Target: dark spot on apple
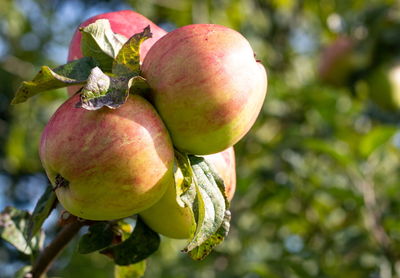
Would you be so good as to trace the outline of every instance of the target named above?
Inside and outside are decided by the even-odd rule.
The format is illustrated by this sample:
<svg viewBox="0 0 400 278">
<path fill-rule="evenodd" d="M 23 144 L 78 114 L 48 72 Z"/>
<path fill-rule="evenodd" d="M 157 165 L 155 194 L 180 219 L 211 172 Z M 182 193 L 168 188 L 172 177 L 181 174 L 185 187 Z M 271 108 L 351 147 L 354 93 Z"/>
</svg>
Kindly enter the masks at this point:
<svg viewBox="0 0 400 278">
<path fill-rule="evenodd" d="M 69 181 L 67 180 L 59 174 L 57 174 L 55 178 L 55 184 L 54 191 L 58 189 L 59 188 L 64 188 L 68 187 L 69 183 Z"/>
</svg>

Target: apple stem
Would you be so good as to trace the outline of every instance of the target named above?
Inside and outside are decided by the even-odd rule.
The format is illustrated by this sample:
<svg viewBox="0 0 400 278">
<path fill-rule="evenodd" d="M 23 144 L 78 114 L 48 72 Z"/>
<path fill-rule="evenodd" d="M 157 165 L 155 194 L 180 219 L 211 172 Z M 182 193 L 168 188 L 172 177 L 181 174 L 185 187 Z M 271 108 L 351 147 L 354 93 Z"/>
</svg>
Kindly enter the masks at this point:
<svg viewBox="0 0 400 278">
<path fill-rule="evenodd" d="M 48 269 L 54 260 L 64 248 L 73 238 L 86 223 L 86 221 L 78 220 L 79 219 L 66 225 L 62 229 L 53 240 L 41 253 L 34 264 L 31 271 L 23 278 L 40 278 Z"/>
</svg>

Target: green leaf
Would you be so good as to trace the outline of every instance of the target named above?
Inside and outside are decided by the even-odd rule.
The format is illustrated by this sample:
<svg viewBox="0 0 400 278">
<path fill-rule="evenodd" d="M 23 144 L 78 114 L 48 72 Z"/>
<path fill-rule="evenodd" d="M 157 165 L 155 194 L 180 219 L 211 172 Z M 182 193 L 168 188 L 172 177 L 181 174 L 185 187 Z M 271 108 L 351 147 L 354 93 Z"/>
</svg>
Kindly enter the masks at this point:
<svg viewBox="0 0 400 278">
<path fill-rule="evenodd" d="M 106 72 L 111 72 L 114 59 L 116 58 L 121 48 L 127 40 L 127 38 L 119 34 L 115 34 L 112 30 L 109 21 L 106 19 L 100 19 L 95 22 L 87 26 L 80 29 L 82 34 L 82 38 L 81 47 L 83 55 L 87 57 L 93 57 L 99 64 L 101 69 Z"/>
<path fill-rule="evenodd" d="M 136 223 L 135 228 L 131 234 L 126 240 L 119 244 L 112 247 L 106 249 L 104 253 L 110 254 L 114 260 L 116 264 L 121 265 L 129 265 L 137 263 L 147 258 L 153 253 L 158 250 L 160 242 L 160 238 L 158 234 L 152 230 L 138 217 Z"/>
<path fill-rule="evenodd" d="M 112 245 L 112 242 L 115 235 L 112 224 L 111 222 L 99 222 L 90 226 L 88 232 L 80 238 L 78 246 L 78 253 L 85 254 L 97 251 L 102 250 Z"/>
<path fill-rule="evenodd" d="M 341 166 L 346 167 L 352 162 L 352 159 L 349 154 L 344 151 L 339 149 L 332 144 L 332 143 L 317 139 L 308 139 L 303 142 L 305 143 L 304 144 L 305 148 L 319 152 L 323 153 L 329 156 L 333 159 L 337 161 Z"/>
<path fill-rule="evenodd" d="M 90 73 L 92 68 L 93 68 L 99 65 L 98 64 L 92 57 L 83 57 L 83 58 L 69 62 L 69 63 L 62 65 L 52 70 L 57 74 L 77 81 L 74 82 L 77 82 L 82 83 L 86 81 Z"/>
<path fill-rule="evenodd" d="M 192 169 L 190 165 L 190 161 L 187 155 L 179 152 L 175 150 L 175 156 L 176 166 L 180 171 L 175 170 L 174 174 L 176 193 L 176 202 L 182 207 L 186 207 L 190 210 L 192 219 L 191 222 L 192 223 L 190 237 L 188 238 L 193 238 L 196 231 L 197 225 L 198 212 L 193 209 L 194 205 L 196 202 L 197 193 L 196 188 L 194 181 L 194 174 Z"/>
<path fill-rule="evenodd" d="M 114 277 L 117 278 L 138 278 L 143 277 L 146 269 L 146 262 L 147 261 L 143 260 L 139 262 L 138 263 L 125 266 L 115 265 L 114 272 Z"/>
<path fill-rule="evenodd" d="M 228 200 L 226 193 L 224 181 L 220 176 L 217 171 L 213 164 L 210 162 L 209 162 L 207 158 L 204 158 L 204 160 L 205 164 L 200 164 L 200 165 L 205 173 L 207 174 L 208 178 L 212 180 L 213 179 L 218 187 L 223 196 L 225 201 L 226 209 L 228 209 L 230 205 L 230 203 Z"/>
<path fill-rule="evenodd" d="M 16 278 L 23 278 L 30 277 L 25 275 L 27 274 L 32 270 L 32 266 L 24 266 L 18 270 L 13 277 Z"/>
<path fill-rule="evenodd" d="M 376 127 L 363 137 L 362 137 L 361 141 L 359 145 L 359 151 L 360 155 L 364 158 L 368 158 L 371 154 L 381 146 L 391 139 L 396 132 L 398 130 L 394 127 L 386 126 L 379 126 L 377 127 Z"/>
<path fill-rule="evenodd" d="M 91 73 L 88 78 L 87 83 L 83 88 L 81 92 L 81 97 L 80 102 L 76 103 L 76 107 L 80 107 L 84 108 L 88 110 L 96 110 L 106 106 L 113 109 L 117 108 L 124 103 L 125 103 L 129 95 L 129 89 L 132 81 L 126 77 L 113 78 L 102 72 L 100 68 L 96 67 L 92 69 Z"/>
<path fill-rule="evenodd" d="M 132 233 L 133 232 L 133 228 L 131 224 L 130 224 L 124 220 L 120 220 L 117 222 L 116 229 L 118 230 L 118 234 L 121 236 L 121 240 L 123 241 L 129 238 L 129 237 Z"/>
<path fill-rule="evenodd" d="M 45 191 L 38 201 L 30 218 L 29 217 L 28 225 L 26 233 L 26 237 L 29 244 L 33 236 L 37 234 L 40 230 L 44 222 L 50 214 L 55 207 L 58 201 L 57 200 L 56 195 L 53 190 L 52 186 L 47 186 Z"/>
<path fill-rule="evenodd" d="M 141 43 L 147 39 L 152 37 L 152 34 L 150 30 L 150 26 L 147 26 L 142 32 L 134 35 L 123 45 L 115 59 L 113 63 L 112 70 L 113 74 L 122 75 L 133 77 L 131 76 L 139 75 L 140 71 L 140 47 Z"/>
<path fill-rule="evenodd" d="M 130 82 L 129 93 L 133 94 L 137 94 L 143 96 L 143 97 L 147 97 L 151 89 L 147 82 L 143 77 L 139 76 L 134 76 L 131 80 Z"/>
<path fill-rule="evenodd" d="M 190 163 L 189 157 L 185 154 L 183 154 L 177 151 L 175 151 L 175 157 L 177 164 L 178 168 L 181 170 L 183 177 L 183 181 L 181 186 L 177 188 L 177 196 L 181 196 L 186 192 L 192 187 L 194 190 L 194 174 L 191 166 Z M 194 201 L 194 197 L 190 199 L 192 199 L 192 201 Z"/>
<path fill-rule="evenodd" d="M 215 245 L 221 242 L 225 236 L 229 227 L 229 212 L 226 211 L 228 201 L 222 192 L 224 191 L 224 186 L 222 180 L 214 171 L 202 157 L 193 156 L 189 156 L 190 166 L 183 170 L 184 176 L 188 175 L 192 177 L 193 183 L 196 193 L 196 197 L 189 206 L 192 210 L 197 223 L 196 231 L 193 237 L 183 251 L 187 252 L 194 251 L 188 254 L 195 259 L 202 259 L 211 252 Z M 184 198 L 180 198 L 186 203 Z M 182 197 L 186 195 L 184 193 Z"/>
<path fill-rule="evenodd" d="M 23 253 L 29 255 L 34 254 L 42 247 L 44 236 L 42 232 L 33 238 L 30 245 L 28 243 L 25 237 L 27 227 L 30 216 L 28 212 L 24 211 L 11 207 L 6 207 L 0 214 L 0 237 L 7 241 L 11 244 L 19 251 Z"/>
<path fill-rule="evenodd" d="M 230 213 L 226 208 L 230 205 L 225 194 L 225 187 L 222 178 L 218 175 L 213 166 L 202 157 L 188 156 L 176 151 L 175 156 L 177 164 L 183 175 L 183 180 L 181 187 L 177 187 L 177 201 L 182 202 L 191 209 L 196 225 L 195 232 L 187 246 L 183 251 L 188 252 L 191 257 L 196 260 L 204 259 L 213 249 L 217 245 L 222 242 L 229 230 Z"/>
<path fill-rule="evenodd" d="M 218 230 L 199 246 L 193 249 L 189 252 L 190 257 L 195 260 L 201 260 L 205 258 L 215 247 L 217 245 L 221 243 L 227 235 L 229 231 L 230 225 L 231 214 L 229 210 L 225 211 L 225 215 L 222 223 Z"/>
<path fill-rule="evenodd" d="M 44 65 L 35 77 L 34 77 L 32 81 L 24 81 L 17 90 L 16 94 L 11 104 L 16 104 L 24 102 L 29 98 L 39 93 L 50 90 L 66 87 L 72 85 L 81 84 L 85 83 L 90 73 L 92 68 L 96 66 L 96 61 L 89 57 L 86 57 L 69 63 L 53 69 L 51 69 Z"/>
</svg>

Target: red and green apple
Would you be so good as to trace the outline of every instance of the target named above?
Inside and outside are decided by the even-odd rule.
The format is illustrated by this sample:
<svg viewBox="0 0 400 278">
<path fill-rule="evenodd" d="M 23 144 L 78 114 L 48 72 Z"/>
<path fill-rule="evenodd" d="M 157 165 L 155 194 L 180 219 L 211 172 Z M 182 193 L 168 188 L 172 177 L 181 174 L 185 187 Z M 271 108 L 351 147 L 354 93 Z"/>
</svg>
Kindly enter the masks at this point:
<svg viewBox="0 0 400 278">
<path fill-rule="evenodd" d="M 130 96 L 125 104 L 117 109 L 104 108 L 94 111 L 74 107 L 79 100 L 79 95 L 75 95 L 61 105 L 52 117 L 44 129 L 40 144 L 40 157 L 44 168 L 54 188 L 59 201 L 65 209 L 75 216 L 91 220 L 110 220 L 126 217 L 149 208 L 159 200 L 173 181 L 174 150 L 168 133 L 162 121 L 151 104 L 143 98 L 137 95 Z"/>
<path fill-rule="evenodd" d="M 252 48 L 247 40 L 239 33 L 227 27 L 211 24 L 195 24 L 179 28 L 162 37 L 152 46 L 144 59 L 141 70 L 149 85 L 152 89 L 151 100 L 165 123 L 169 131 L 175 146 L 181 151 L 192 154 L 202 155 L 220 152 L 235 144 L 247 133 L 254 123 L 262 107 L 267 89 L 267 76 L 264 66 L 256 59 Z"/>
</svg>

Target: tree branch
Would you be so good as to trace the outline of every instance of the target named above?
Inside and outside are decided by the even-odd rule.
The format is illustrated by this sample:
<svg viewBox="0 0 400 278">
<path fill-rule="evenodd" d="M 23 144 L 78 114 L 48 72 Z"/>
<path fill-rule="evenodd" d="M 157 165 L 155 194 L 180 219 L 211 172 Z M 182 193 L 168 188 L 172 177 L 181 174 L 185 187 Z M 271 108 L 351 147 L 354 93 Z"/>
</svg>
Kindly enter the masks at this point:
<svg viewBox="0 0 400 278">
<path fill-rule="evenodd" d="M 48 269 L 51 264 L 59 254 L 64 248 L 87 222 L 77 220 L 70 223 L 63 227 L 63 228 L 60 232 L 54 239 L 41 253 L 34 264 L 31 271 L 24 278 L 40 278 Z"/>
</svg>

